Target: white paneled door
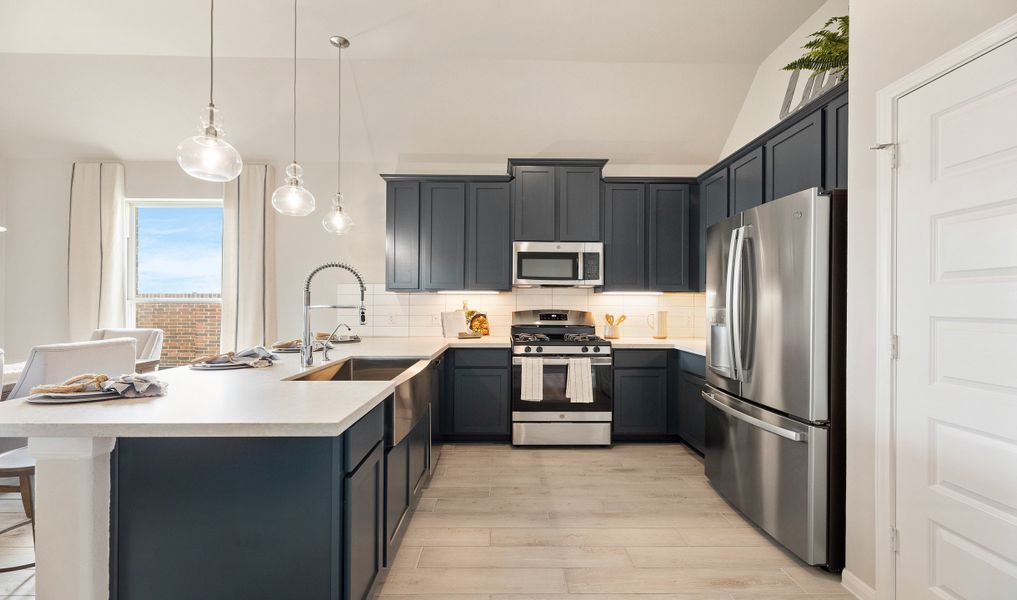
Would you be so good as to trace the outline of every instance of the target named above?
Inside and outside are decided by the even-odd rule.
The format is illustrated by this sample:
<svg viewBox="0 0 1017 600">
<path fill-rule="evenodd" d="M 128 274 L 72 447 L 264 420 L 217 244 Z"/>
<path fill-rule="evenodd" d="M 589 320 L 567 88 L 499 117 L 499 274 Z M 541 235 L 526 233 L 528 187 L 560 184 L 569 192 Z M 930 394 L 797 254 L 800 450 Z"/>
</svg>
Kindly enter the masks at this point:
<svg viewBox="0 0 1017 600">
<path fill-rule="evenodd" d="M 1008 42 L 899 99 L 896 243 L 896 314 L 899 349 L 896 427 L 897 468 L 896 513 L 898 532 L 897 599 L 938 598 L 984 600 L 1017 598 L 1017 68 L 1017 41 Z"/>
</svg>

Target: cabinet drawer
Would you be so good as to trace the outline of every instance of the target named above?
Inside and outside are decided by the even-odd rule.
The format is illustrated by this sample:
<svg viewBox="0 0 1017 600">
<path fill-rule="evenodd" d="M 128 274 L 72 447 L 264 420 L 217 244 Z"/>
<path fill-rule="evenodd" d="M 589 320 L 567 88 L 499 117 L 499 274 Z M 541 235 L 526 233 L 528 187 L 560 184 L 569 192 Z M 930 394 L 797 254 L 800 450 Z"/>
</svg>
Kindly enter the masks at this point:
<svg viewBox="0 0 1017 600">
<path fill-rule="evenodd" d="M 509 364 L 508 351 L 503 349 L 470 349 L 466 350 L 455 350 L 454 360 L 456 368 L 465 367 L 499 367 L 508 368 Z"/>
<path fill-rule="evenodd" d="M 667 368 L 667 350 L 619 350 L 615 352 L 613 363 L 615 368 Z"/>
<path fill-rule="evenodd" d="M 358 421 L 343 434 L 344 440 L 344 468 L 347 473 L 353 471 L 363 460 L 384 436 L 385 424 L 385 402 L 382 402 Z"/>
<path fill-rule="evenodd" d="M 680 368 L 684 371 L 696 375 L 701 378 L 705 377 L 705 357 L 697 354 L 681 351 L 680 354 Z"/>
</svg>

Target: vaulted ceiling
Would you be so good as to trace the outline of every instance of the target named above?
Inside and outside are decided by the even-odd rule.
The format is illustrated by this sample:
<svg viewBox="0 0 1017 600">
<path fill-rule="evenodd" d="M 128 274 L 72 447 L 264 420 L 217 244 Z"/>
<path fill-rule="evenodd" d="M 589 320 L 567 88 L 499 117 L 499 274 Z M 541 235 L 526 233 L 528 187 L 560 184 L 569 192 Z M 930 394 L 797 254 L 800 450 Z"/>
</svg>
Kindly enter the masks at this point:
<svg viewBox="0 0 1017 600">
<path fill-rule="evenodd" d="M 716 161 L 759 63 L 823 2 L 813 0 L 301 0 L 298 56 L 299 157 L 303 162 L 335 159 L 336 62 L 328 36 L 339 33 L 352 39 L 343 61 L 344 158 L 374 165 L 381 170 L 504 163 L 505 156 L 608 156 L 614 164 L 701 165 Z M 115 157 L 125 160 L 172 160 L 177 142 L 196 129 L 198 113 L 208 99 L 208 3 L 204 0 L 37 0 L 0 3 L 0 155 L 11 157 Z M 219 0 L 216 7 L 216 103 L 223 113 L 227 135 L 248 160 L 290 160 L 292 2 L 281 0 Z"/>
</svg>

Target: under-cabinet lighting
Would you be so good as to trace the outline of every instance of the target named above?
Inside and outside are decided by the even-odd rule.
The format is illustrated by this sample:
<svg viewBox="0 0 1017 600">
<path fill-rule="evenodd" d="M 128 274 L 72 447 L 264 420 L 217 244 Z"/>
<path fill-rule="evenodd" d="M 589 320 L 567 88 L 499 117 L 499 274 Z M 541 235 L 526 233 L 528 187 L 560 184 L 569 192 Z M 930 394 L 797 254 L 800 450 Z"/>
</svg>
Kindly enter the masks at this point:
<svg viewBox="0 0 1017 600">
<path fill-rule="evenodd" d="M 656 296 L 663 295 L 663 292 L 655 291 L 606 291 L 604 292 L 600 292 L 601 295 L 618 295 L 641 296 Z"/>
<path fill-rule="evenodd" d="M 496 295 L 501 292 L 494 290 L 442 290 L 437 292 L 438 294 L 442 294 L 479 295 Z"/>
</svg>

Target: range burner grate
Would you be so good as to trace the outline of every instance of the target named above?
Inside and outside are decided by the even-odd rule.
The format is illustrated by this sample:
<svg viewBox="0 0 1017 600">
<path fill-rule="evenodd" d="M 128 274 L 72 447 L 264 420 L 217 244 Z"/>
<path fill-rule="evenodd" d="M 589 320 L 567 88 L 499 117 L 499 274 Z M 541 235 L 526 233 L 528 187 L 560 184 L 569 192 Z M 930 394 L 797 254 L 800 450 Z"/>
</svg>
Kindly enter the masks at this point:
<svg viewBox="0 0 1017 600">
<path fill-rule="evenodd" d="M 514 336 L 515 341 L 520 342 L 526 343 L 533 342 L 543 342 L 550 341 L 550 339 L 547 335 L 543 334 L 525 333 L 519 333 Z"/>
<path fill-rule="evenodd" d="M 604 341 L 599 336 L 592 334 L 564 334 L 563 339 L 568 342 L 585 343 L 594 343 Z"/>
</svg>

